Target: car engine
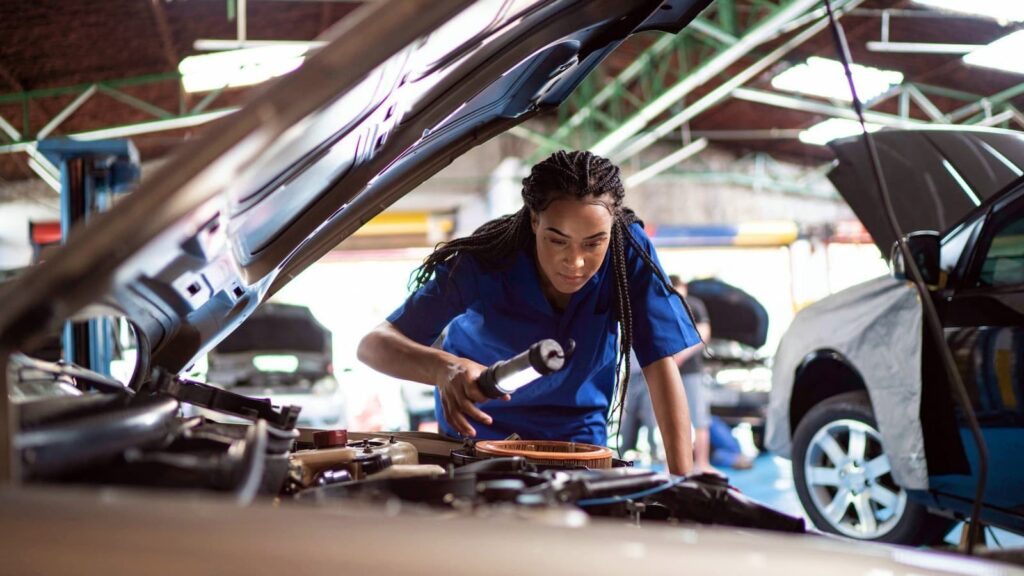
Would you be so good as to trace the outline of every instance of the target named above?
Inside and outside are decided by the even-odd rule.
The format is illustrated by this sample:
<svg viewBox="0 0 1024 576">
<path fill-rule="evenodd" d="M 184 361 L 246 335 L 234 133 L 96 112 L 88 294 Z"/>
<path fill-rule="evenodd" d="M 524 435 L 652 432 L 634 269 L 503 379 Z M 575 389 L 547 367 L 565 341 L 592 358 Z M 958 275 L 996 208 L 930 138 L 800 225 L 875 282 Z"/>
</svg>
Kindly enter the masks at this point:
<svg viewBox="0 0 1024 576">
<path fill-rule="evenodd" d="M 12 358 L 11 373 L 19 430 L 16 440 L 22 483 L 52 483 L 217 492 L 244 505 L 259 499 L 273 499 L 281 505 L 335 507 L 371 503 L 429 514 L 480 515 L 512 510 L 519 516 L 543 517 L 550 511 L 617 519 L 638 524 L 653 522 L 710 524 L 803 533 L 804 521 L 749 500 L 720 477 L 710 475 L 678 476 L 633 468 L 630 462 L 616 459 L 610 449 L 581 443 L 511 439 L 504 441 L 462 441 L 424 432 L 372 433 L 294 428 L 297 411 L 164 373 L 156 373 L 149 381 L 126 388 L 99 375 L 68 364 L 42 362 L 18 354 Z M 180 417 L 183 402 L 253 421 L 251 425 L 225 424 L 201 417 Z"/>
</svg>

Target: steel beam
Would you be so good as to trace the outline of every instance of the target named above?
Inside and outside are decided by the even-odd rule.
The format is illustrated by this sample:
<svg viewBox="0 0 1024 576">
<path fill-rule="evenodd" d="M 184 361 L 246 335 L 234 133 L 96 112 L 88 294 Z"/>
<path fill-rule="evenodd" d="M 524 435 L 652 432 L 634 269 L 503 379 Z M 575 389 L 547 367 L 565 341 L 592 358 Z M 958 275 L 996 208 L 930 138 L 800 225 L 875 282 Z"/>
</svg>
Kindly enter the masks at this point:
<svg viewBox="0 0 1024 576">
<path fill-rule="evenodd" d="M 1015 112 L 1012 110 L 1004 110 L 1004 111 L 982 119 L 974 123 L 974 125 L 988 127 L 997 126 L 1003 123 L 1015 119 Z"/>
<path fill-rule="evenodd" d="M 673 105 L 681 100 L 696 88 L 710 81 L 762 43 L 777 36 L 781 26 L 819 4 L 819 0 L 793 0 L 757 25 L 737 42 L 719 53 L 699 68 L 678 82 L 637 112 L 617 129 L 603 138 L 591 147 L 592 152 L 602 155 L 609 155 Z"/>
<path fill-rule="evenodd" d="M 1024 94 L 1024 82 L 993 95 L 981 98 L 977 101 L 960 108 L 947 115 L 951 121 L 958 122 L 973 115 L 984 111 L 988 107 L 1004 103 L 1020 95 Z"/>
<path fill-rule="evenodd" d="M 805 179 L 796 180 L 779 178 L 766 175 L 756 175 L 731 172 L 719 172 L 699 171 L 697 172 L 667 172 L 662 177 L 669 180 L 707 184 L 731 185 L 749 188 L 759 191 L 768 190 L 804 198 L 816 198 L 830 200 L 838 199 L 838 195 L 827 182 L 817 186 Z"/>
<path fill-rule="evenodd" d="M 96 140 L 110 138 L 123 137 L 197 126 L 211 121 L 236 111 L 238 108 L 227 108 L 199 114 L 195 114 L 134 124 L 125 125 L 69 134 L 69 138 L 79 140 Z M 7 153 L 27 152 L 35 147 L 37 140 L 21 141 L 6 145 L 0 145 L 0 154 Z"/>
<path fill-rule="evenodd" d="M 753 129 L 695 130 L 687 133 L 694 138 L 705 138 L 712 141 L 740 141 L 763 140 L 776 140 L 797 139 L 803 130 L 799 128 L 792 129 L 782 128 L 771 128 L 767 129 Z"/>
<path fill-rule="evenodd" d="M 111 87 L 99 83 L 98 89 L 108 96 L 118 101 L 158 118 L 166 118 L 174 116 L 174 114 L 164 109 L 149 103 Z"/>
<path fill-rule="evenodd" d="M 851 108 L 834 105 L 826 102 L 791 96 L 768 91 L 745 88 L 739 88 L 732 92 L 733 97 L 741 100 L 821 115 L 847 119 L 857 121 L 857 115 Z M 864 112 L 865 121 L 870 123 L 893 126 L 918 126 L 927 124 L 927 122 L 913 119 L 905 119 L 895 115 L 869 111 Z"/>
<path fill-rule="evenodd" d="M 535 131 L 527 128 L 521 125 L 517 125 L 509 129 L 509 134 L 513 135 L 528 141 L 536 145 L 541 148 L 552 150 L 570 148 L 560 142 Z"/>
<path fill-rule="evenodd" d="M 823 17 L 746 69 L 730 78 L 707 94 L 657 127 L 643 134 L 623 147 L 618 152 L 611 155 L 614 160 L 621 161 L 635 155 L 702 113 L 726 99 L 738 88 L 755 77 L 774 64 L 791 51 L 828 27 L 828 19 Z M 836 7 L 836 11 L 839 16 L 860 4 L 864 0 L 852 0 Z"/>
<path fill-rule="evenodd" d="M 171 69 L 177 69 L 180 60 L 174 44 L 173 39 L 167 19 L 166 14 L 162 6 L 163 0 L 148 0 L 147 4 L 149 8 L 158 32 L 164 56 Z"/>
<path fill-rule="evenodd" d="M 45 138 L 51 132 L 89 100 L 98 90 L 97 85 L 93 85 L 77 97 L 60 112 L 49 122 L 37 132 L 36 137 L 37 140 Z"/>
<path fill-rule="evenodd" d="M 948 122 L 949 118 L 925 95 L 915 86 L 909 84 L 905 89 L 909 96 L 933 122 Z"/>
<path fill-rule="evenodd" d="M 223 93 L 224 87 L 222 87 L 208 93 L 191 111 L 190 114 L 197 114 L 205 111 L 210 104 Z"/>
<path fill-rule="evenodd" d="M 727 31 L 734 34 L 737 29 L 736 20 L 735 0 L 717 0 L 717 14 L 722 27 Z"/>
<path fill-rule="evenodd" d="M 55 191 L 59 192 L 61 188 L 60 179 L 60 170 L 41 153 L 40 153 L 35 145 L 33 145 L 26 148 L 25 152 L 29 157 L 27 164 L 41 179 Z"/>
<path fill-rule="evenodd" d="M 0 117 L 0 131 L 4 132 L 13 142 L 17 142 L 21 140 L 21 133 L 12 125 L 4 119 L 5 118 Z"/>
<path fill-rule="evenodd" d="M 43 98 L 72 95 L 82 93 L 98 83 L 87 83 L 77 85 L 0 94 L 0 103 L 19 103 L 29 100 L 36 100 Z M 154 74 L 121 79 L 104 81 L 102 85 L 113 88 L 141 85 L 170 81 L 177 81 L 181 78 L 178 71 Z"/>
<path fill-rule="evenodd" d="M 628 187 L 636 186 L 650 179 L 671 167 L 697 154 L 706 149 L 709 141 L 705 138 L 701 138 L 693 142 L 668 155 L 649 166 L 629 176 L 625 179 L 624 184 Z"/>
<path fill-rule="evenodd" d="M 985 45 L 963 44 L 933 43 L 907 42 L 868 41 L 866 44 L 868 51 L 884 53 L 929 54 L 945 54 L 964 55 Z"/>
<path fill-rule="evenodd" d="M 577 128 L 597 109 L 614 96 L 616 92 L 632 81 L 651 65 L 651 63 L 669 50 L 682 40 L 682 36 L 665 34 L 660 37 L 621 72 L 615 79 L 608 83 L 583 107 L 576 112 L 558 127 L 552 136 L 555 141 L 562 141 Z"/>
<path fill-rule="evenodd" d="M 898 115 L 902 118 L 906 119 L 910 118 L 910 95 L 908 91 L 903 91 L 899 94 L 898 107 Z"/>
<path fill-rule="evenodd" d="M 100 129 L 77 133 L 69 137 L 79 140 L 96 140 L 134 136 L 156 132 L 192 127 L 204 124 L 235 112 L 240 109 L 237 107 L 231 107 L 198 114 L 185 115 L 173 118 Z"/>
<path fill-rule="evenodd" d="M 972 102 L 981 98 L 981 96 L 971 93 L 953 89 L 914 82 L 909 82 L 905 85 L 911 85 L 915 87 L 923 93 L 927 95 L 931 95 L 968 102 Z"/>
<path fill-rule="evenodd" d="M 699 17 L 691 21 L 688 27 L 699 33 L 708 37 L 720 43 L 728 46 L 737 43 L 738 39 L 730 33 L 723 30 L 711 23 Z"/>
</svg>

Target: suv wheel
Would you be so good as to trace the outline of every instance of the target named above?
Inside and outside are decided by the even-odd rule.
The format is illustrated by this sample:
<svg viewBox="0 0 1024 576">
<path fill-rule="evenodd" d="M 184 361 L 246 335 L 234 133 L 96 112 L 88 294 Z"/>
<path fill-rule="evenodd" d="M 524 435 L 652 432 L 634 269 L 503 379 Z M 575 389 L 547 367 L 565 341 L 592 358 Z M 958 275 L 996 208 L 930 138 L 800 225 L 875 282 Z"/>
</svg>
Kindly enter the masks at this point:
<svg viewBox="0 0 1024 576">
<path fill-rule="evenodd" d="M 926 508 L 907 499 L 906 492 L 893 481 L 889 461 L 884 451 L 868 396 L 863 392 L 853 392 L 832 397 L 814 407 L 800 423 L 794 436 L 792 467 L 795 485 L 803 507 L 817 529 L 857 539 L 914 545 L 927 544 L 940 540 L 952 525 L 952 521 L 929 513 Z"/>
</svg>

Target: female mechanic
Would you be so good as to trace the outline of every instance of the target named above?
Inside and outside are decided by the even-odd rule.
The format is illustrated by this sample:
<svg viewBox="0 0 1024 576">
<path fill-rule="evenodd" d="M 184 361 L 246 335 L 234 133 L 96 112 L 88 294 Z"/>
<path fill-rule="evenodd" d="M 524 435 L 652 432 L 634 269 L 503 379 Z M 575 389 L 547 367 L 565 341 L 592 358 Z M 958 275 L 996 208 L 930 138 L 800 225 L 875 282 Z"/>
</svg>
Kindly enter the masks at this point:
<svg viewBox="0 0 1024 576">
<path fill-rule="evenodd" d="M 534 166 L 522 186 L 523 209 L 486 223 L 469 236 L 440 244 L 417 270 L 412 283 L 417 290 L 381 324 L 363 338 L 357 351 L 360 361 L 393 377 L 434 385 L 436 411 L 440 430 L 447 435 L 501 440 L 516 432 L 523 439 L 576 441 L 605 446 L 612 398 L 616 396 L 620 415 L 629 382 L 630 350 L 634 350 L 648 385 L 671 473 L 687 474 L 692 468 L 691 427 L 686 399 L 673 355 L 700 342 L 687 307 L 672 287 L 637 216 L 623 205 L 624 191 L 619 168 L 606 159 L 584 151 L 560 151 Z M 572 337 L 577 347 L 564 368 L 519 390 L 515 395 L 489 401 L 476 386 L 479 375 L 494 362 L 514 356 L 545 337 L 564 343 Z"/>
</svg>

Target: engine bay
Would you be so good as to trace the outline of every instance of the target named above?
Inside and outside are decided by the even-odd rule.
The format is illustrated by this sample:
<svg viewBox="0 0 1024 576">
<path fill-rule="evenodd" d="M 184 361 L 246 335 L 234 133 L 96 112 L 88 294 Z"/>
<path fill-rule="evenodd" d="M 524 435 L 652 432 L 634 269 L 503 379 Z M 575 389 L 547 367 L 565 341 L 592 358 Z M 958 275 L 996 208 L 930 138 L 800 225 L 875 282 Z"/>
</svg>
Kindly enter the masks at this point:
<svg viewBox="0 0 1024 576">
<path fill-rule="evenodd" d="M 477 515 L 513 510 L 519 515 L 542 515 L 554 511 L 641 524 L 657 522 L 730 526 L 799 533 L 804 531 L 803 519 L 784 514 L 744 496 L 720 477 L 711 475 L 677 476 L 632 467 L 632 462 L 617 459 L 609 448 L 577 443 L 512 438 L 505 441 L 462 441 L 426 432 L 369 433 L 295 428 L 296 407 L 274 407 L 266 400 L 249 398 L 205 384 L 162 373 L 135 387 L 114 388 L 104 378 L 72 365 L 43 362 L 16 354 L 10 372 L 19 427 L 15 442 L 22 483 L 137 488 L 216 493 L 244 506 L 259 500 L 273 500 L 280 505 L 336 507 L 372 504 L 442 515 Z M 251 425 L 227 424 L 203 417 L 182 417 L 180 408 L 185 403 L 253 421 Z"/>
</svg>

